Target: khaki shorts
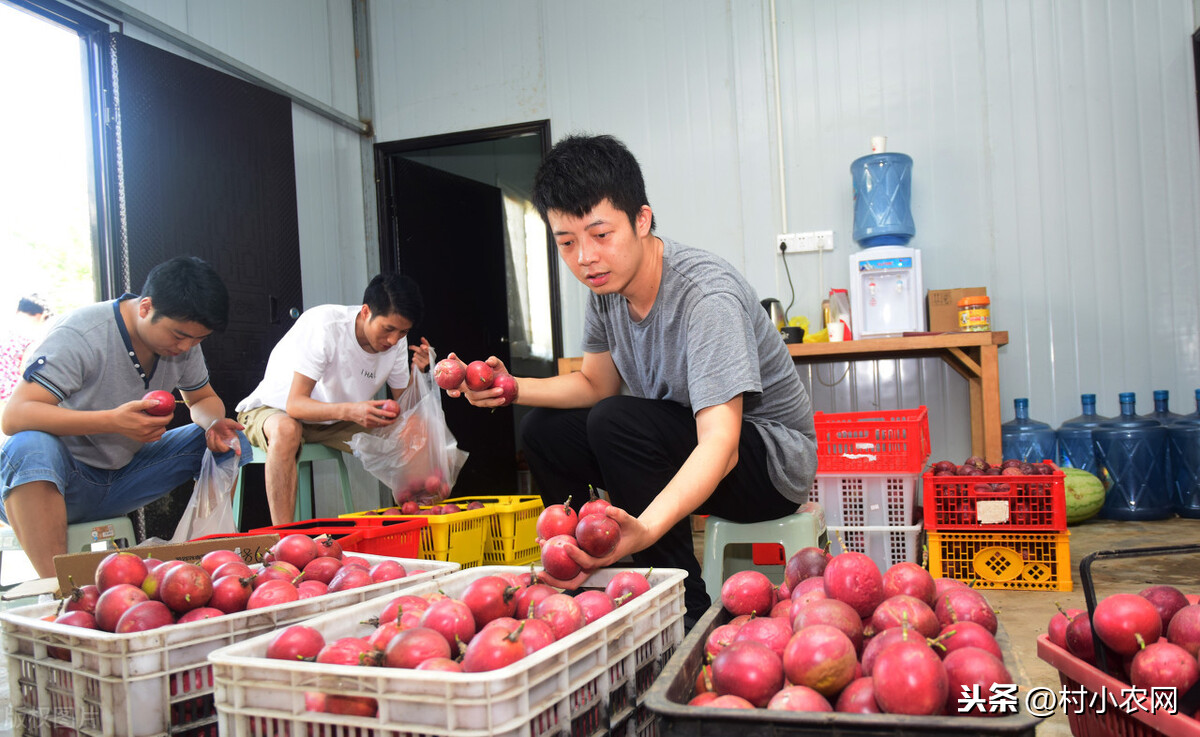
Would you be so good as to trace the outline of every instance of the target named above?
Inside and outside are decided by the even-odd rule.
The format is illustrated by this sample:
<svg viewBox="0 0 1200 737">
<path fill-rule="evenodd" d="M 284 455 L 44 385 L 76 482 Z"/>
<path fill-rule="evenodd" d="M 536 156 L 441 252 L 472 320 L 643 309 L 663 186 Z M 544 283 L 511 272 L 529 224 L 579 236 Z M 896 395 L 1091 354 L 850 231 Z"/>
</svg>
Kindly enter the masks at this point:
<svg viewBox="0 0 1200 737">
<path fill-rule="evenodd" d="M 365 427 L 350 421 L 339 421 L 329 424 L 322 424 L 302 422 L 302 443 L 307 444 L 322 444 L 343 452 L 351 453 L 348 442 L 354 434 L 368 431 Z M 265 449 L 270 445 L 263 430 L 266 420 L 276 414 L 286 414 L 284 410 L 267 406 L 260 406 L 238 413 L 237 419 L 245 428 L 245 433 L 252 445 Z"/>
</svg>

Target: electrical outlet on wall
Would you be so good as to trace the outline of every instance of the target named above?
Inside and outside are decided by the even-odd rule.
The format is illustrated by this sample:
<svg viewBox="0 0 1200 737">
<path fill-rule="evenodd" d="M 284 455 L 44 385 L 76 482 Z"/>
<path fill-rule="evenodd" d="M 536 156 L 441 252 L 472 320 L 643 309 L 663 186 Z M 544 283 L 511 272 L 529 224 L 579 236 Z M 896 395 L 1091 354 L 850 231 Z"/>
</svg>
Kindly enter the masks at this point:
<svg viewBox="0 0 1200 737">
<path fill-rule="evenodd" d="M 786 253 L 798 253 L 822 251 L 833 251 L 833 230 L 781 234 L 777 237 L 773 251 Z"/>
</svg>

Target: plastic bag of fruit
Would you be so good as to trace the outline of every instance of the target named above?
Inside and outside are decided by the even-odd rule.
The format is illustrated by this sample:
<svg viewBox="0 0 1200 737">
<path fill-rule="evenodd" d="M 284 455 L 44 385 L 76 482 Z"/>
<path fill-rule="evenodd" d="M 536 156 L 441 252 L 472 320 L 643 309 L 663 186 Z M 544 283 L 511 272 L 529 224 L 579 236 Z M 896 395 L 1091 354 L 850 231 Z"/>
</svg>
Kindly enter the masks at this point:
<svg viewBox="0 0 1200 737">
<path fill-rule="evenodd" d="M 223 462 L 217 462 L 211 450 L 206 450 L 202 459 L 201 469 L 194 487 L 193 493 L 170 542 L 179 543 L 209 535 L 233 533 L 237 532 L 231 501 L 233 486 L 239 471 L 238 457 L 232 454 Z"/>
<path fill-rule="evenodd" d="M 348 443 L 353 453 L 370 473 L 390 488 L 397 505 L 413 500 L 421 504 L 431 504 L 446 498 L 468 456 L 467 452 L 460 449 L 446 422 L 438 389 L 431 371 L 423 372 L 413 366 L 408 387 L 399 400 L 401 413 L 393 424 L 354 435 Z M 430 350 L 430 365 L 436 363 L 436 355 Z"/>
</svg>

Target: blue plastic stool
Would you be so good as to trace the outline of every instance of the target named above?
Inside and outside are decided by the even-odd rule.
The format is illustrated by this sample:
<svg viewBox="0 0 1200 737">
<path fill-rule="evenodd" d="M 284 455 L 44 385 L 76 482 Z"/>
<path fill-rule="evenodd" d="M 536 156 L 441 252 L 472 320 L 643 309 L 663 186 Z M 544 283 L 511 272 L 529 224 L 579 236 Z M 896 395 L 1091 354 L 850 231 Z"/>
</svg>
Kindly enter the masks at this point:
<svg viewBox="0 0 1200 737">
<path fill-rule="evenodd" d="M 303 444 L 297 460 L 298 484 L 294 517 L 294 521 L 304 521 L 314 518 L 314 507 L 313 462 L 320 460 L 333 460 L 337 462 L 345 514 L 355 512 L 348 470 L 342 452 L 322 444 Z M 232 500 L 235 527 L 241 528 L 244 473 L 239 473 Z M 264 464 L 266 460 L 266 451 L 256 446 L 251 446 L 253 454 L 248 464 Z"/>
<path fill-rule="evenodd" d="M 752 523 L 737 523 L 712 515 L 708 516 L 705 523 L 702 574 L 707 593 L 714 602 L 718 601 L 725 576 L 725 547 L 732 544 L 777 543 L 784 547 L 784 561 L 801 548 L 822 545 L 826 530 L 823 509 L 817 504 L 809 501 L 794 514 L 778 519 Z"/>
</svg>

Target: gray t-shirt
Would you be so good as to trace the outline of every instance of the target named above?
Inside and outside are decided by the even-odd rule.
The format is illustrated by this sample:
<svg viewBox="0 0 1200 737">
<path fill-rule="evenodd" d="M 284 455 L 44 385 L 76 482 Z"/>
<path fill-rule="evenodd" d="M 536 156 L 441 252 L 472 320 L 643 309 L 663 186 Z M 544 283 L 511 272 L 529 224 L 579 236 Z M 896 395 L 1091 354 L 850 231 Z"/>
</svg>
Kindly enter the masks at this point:
<svg viewBox="0 0 1200 737">
<path fill-rule="evenodd" d="M 770 322 L 751 285 L 729 263 L 713 254 L 663 238 L 663 272 L 658 294 L 650 313 L 638 323 L 631 320 L 625 298 L 618 295 L 589 295 L 585 316 L 583 352 L 609 352 L 632 396 L 671 401 L 697 412 L 743 394 L 743 416 L 761 432 L 769 458 L 768 473 L 778 492 L 801 505 L 805 501 L 818 465 L 811 403 L 780 334 Z"/>
<path fill-rule="evenodd" d="M 176 357 L 159 356 L 154 367 L 140 366 L 119 311 L 119 302 L 135 296 L 124 295 L 118 300 L 93 304 L 72 311 L 52 327 L 41 344 L 33 350 L 23 375 L 25 380 L 36 382 L 56 396 L 61 407 L 77 410 L 106 410 L 143 397 L 146 392 L 156 389 L 194 391 L 206 385 L 210 377 L 199 345 Z M 62 436 L 62 440 L 77 461 L 96 468 L 115 470 L 125 466 L 144 444 L 117 432 L 83 436 Z"/>
</svg>

